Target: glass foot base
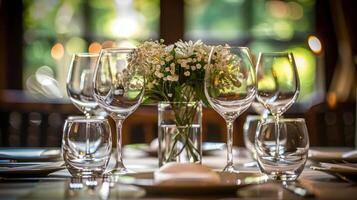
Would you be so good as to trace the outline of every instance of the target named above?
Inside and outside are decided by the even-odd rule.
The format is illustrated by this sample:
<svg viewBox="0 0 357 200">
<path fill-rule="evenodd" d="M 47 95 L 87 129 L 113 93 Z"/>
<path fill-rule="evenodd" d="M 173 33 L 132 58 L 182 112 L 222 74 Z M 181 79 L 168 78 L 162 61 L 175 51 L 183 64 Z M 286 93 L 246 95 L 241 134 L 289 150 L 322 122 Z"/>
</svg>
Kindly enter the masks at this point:
<svg viewBox="0 0 357 200">
<path fill-rule="evenodd" d="M 238 173 L 240 172 L 234 168 L 233 165 L 226 165 L 223 170 L 223 172 Z"/>
<path fill-rule="evenodd" d="M 123 175 L 129 173 L 134 173 L 134 171 L 128 169 L 124 167 L 125 168 L 115 168 L 105 173 L 106 175 L 110 176 L 115 175 L 113 176 L 118 175 Z"/>
</svg>

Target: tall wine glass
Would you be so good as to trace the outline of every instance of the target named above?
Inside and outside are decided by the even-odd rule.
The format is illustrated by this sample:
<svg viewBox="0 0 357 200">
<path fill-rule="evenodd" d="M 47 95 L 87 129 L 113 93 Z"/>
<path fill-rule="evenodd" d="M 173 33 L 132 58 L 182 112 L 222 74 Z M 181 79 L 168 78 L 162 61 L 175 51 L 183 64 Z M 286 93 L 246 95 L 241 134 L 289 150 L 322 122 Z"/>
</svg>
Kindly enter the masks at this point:
<svg viewBox="0 0 357 200">
<path fill-rule="evenodd" d="M 205 73 L 205 81 L 204 88 L 205 94 L 210 105 L 225 119 L 227 127 L 227 163 L 223 171 L 234 172 L 232 147 L 233 145 L 233 123 L 236 118 L 250 106 L 255 97 L 255 77 L 249 49 L 245 47 L 235 47 L 219 48 L 217 47 L 212 49 L 209 57 L 208 66 Z"/>
<path fill-rule="evenodd" d="M 134 54 L 134 49 L 110 48 L 106 49 L 102 49 L 98 61 L 93 80 L 94 94 L 95 97 L 100 106 L 105 109 L 114 120 L 117 128 L 117 158 L 115 167 L 112 172 L 114 174 L 121 174 L 129 172 L 124 165 L 122 159 L 122 126 L 124 121 L 131 113 L 135 111 L 140 104 L 144 93 L 144 78 L 143 71 L 140 70 Z"/>
<path fill-rule="evenodd" d="M 280 151 L 280 133 L 279 120 L 283 114 L 297 99 L 299 94 L 300 88 L 299 78 L 293 54 L 285 52 L 279 52 L 275 53 L 260 53 L 259 56 L 256 69 L 257 85 L 257 100 L 263 104 L 275 118 L 275 133 L 276 143 L 274 151 L 275 157 L 277 159 L 279 159 Z"/>
<path fill-rule="evenodd" d="M 105 116 L 106 112 L 101 108 L 100 108 L 98 104 L 95 100 L 93 94 L 93 87 L 92 83 L 94 71 L 99 54 L 83 53 L 78 53 L 73 55 L 68 74 L 66 83 L 67 93 L 71 101 L 80 111 L 84 113 L 86 117 L 95 116 L 93 115 L 101 116 Z"/>
</svg>

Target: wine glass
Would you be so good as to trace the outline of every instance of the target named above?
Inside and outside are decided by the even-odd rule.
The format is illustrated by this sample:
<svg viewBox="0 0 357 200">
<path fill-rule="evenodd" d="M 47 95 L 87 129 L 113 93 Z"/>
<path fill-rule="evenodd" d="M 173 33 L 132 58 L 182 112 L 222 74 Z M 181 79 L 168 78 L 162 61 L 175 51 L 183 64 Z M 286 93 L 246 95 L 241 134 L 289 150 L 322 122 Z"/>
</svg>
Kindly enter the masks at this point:
<svg viewBox="0 0 357 200">
<path fill-rule="evenodd" d="M 102 116 L 106 116 L 106 112 L 101 108 L 100 108 L 98 104 L 95 100 L 93 96 L 93 89 L 92 82 L 94 71 L 99 54 L 85 53 L 78 53 L 73 55 L 68 74 L 67 79 L 66 87 L 67 89 L 67 93 L 71 101 L 80 111 L 84 113 L 86 117 L 95 116 L 93 115 Z"/>
<path fill-rule="evenodd" d="M 122 138 L 122 126 L 125 119 L 133 112 L 137 109 L 141 102 L 144 94 L 144 77 L 143 70 L 139 69 L 139 65 L 136 61 L 134 49 L 114 48 L 110 48 L 106 49 L 102 49 L 98 61 L 93 80 L 94 96 L 97 101 L 102 108 L 105 109 L 114 120 L 116 124 L 117 132 L 117 158 L 115 167 L 112 172 L 114 174 L 123 174 L 128 172 L 128 170 L 124 165 L 122 159 L 122 146 L 121 142 Z"/>
<path fill-rule="evenodd" d="M 232 151 L 233 141 L 233 123 L 236 118 L 250 106 L 255 97 L 255 77 L 249 49 L 245 47 L 213 47 L 211 50 L 205 74 L 204 91 L 209 104 L 225 119 L 227 127 L 227 163 L 223 171 L 235 172 L 233 165 L 233 155 Z"/>
<path fill-rule="evenodd" d="M 275 133 L 276 142 L 275 151 L 275 158 L 278 159 L 280 153 L 279 146 L 280 135 L 279 120 L 283 114 L 297 99 L 299 94 L 300 86 L 298 74 L 293 54 L 286 52 L 279 52 L 275 53 L 260 53 L 259 56 L 256 69 L 257 85 L 257 100 L 262 103 L 264 107 L 268 109 L 275 119 L 275 126 L 276 124 Z"/>
</svg>

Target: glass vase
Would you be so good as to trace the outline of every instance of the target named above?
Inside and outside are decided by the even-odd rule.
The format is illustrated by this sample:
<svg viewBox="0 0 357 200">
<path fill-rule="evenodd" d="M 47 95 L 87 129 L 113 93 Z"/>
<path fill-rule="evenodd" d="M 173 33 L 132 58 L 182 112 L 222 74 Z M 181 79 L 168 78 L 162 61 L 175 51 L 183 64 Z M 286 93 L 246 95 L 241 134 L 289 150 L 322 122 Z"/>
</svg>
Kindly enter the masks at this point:
<svg viewBox="0 0 357 200">
<path fill-rule="evenodd" d="M 201 102 L 160 102 L 158 105 L 158 132 L 159 148 L 158 147 L 159 167 L 169 162 L 192 163 L 197 163 L 201 164 L 202 160 L 202 106 Z"/>
</svg>

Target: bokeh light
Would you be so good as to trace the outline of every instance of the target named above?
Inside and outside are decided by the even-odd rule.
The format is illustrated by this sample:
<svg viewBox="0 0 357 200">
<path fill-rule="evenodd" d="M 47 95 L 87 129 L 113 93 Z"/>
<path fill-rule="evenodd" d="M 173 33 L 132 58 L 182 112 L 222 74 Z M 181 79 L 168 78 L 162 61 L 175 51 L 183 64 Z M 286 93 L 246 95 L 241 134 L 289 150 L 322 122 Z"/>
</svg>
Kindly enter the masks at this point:
<svg viewBox="0 0 357 200">
<path fill-rule="evenodd" d="M 110 48 L 115 47 L 115 43 L 113 41 L 109 40 L 105 41 L 102 43 L 102 48 Z"/>
<path fill-rule="evenodd" d="M 332 92 L 329 92 L 326 96 L 326 100 L 329 107 L 331 108 L 335 108 L 337 104 L 337 98 L 336 93 Z"/>
<path fill-rule="evenodd" d="M 94 43 L 91 43 L 88 49 L 88 52 L 91 53 L 99 53 L 102 47 L 102 46 L 101 44 L 97 42 L 92 42 Z"/>
<path fill-rule="evenodd" d="M 316 54 L 317 54 L 321 53 L 322 49 L 322 45 L 319 39 L 315 36 L 312 35 L 308 37 L 308 43 L 311 50 Z"/>
<path fill-rule="evenodd" d="M 65 46 L 66 52 L 70 55 L 75 54 L 73 53 L 83 52 L 86 48 L 86 41 L 83 39 L 79 37 L 72 37 L 66 42 Z"/>
<path fill-rule="evenodd" d="M 60 43 L 56 43 L 51 49 L 51 54 L 52 58 L 57 59 L 55 60 L 60 60 L 64 55 L 64 48 L 62 44 Z"/>
<path fill-rule="evenodd" d="M 134 19 L 136 18 L 132 16 L 125 16 L 127 17 L 122 17 L 117 19 L 114 21 L 113 21 L 111 30 L 114 36 L 115 35 L 118 37 L 122 37 L 127 38 L 135 36 L 138 32 L 139 31 L 139 27 L 138 20 Z"/>
</svg>

